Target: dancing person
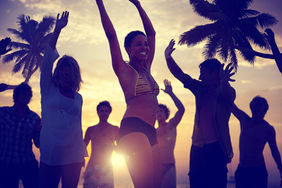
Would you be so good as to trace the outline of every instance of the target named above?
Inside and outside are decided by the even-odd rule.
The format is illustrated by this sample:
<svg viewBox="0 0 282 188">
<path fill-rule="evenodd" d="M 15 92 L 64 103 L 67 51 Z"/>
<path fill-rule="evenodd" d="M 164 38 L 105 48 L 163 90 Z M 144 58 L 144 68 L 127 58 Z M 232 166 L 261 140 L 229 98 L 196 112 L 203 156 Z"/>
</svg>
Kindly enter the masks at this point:
<svg viewBox="0 0 282 188">
<path fill-rule="evenodd" d="M 38 149 L 39 145 L 39 140 L 41 125 L 40 117 L 34 112 L 29 109 L 28 105 L 32 97 L 32 89 L 28 84 L 23 83 L 14 88 L 13 95 L 14 105 L 10 107 L 6 106 L 4 107 L 0 107 L 0 178 L 0 187 L 7 188 L 18 188 L 19 184 L 19 180 L 21 180 L 25 188 L 38 188 L 38 163 L 32 150 L 33 143 Z"/>
<path fill-rule="evenodd" d="M 61 178 L 62 187 L 71 188 L 76 188 L 78 184 L 81 168 L 84 161 L 84 155 L 86 151 L 86 147 L 83 138 L 81 122 L 82 97 L 78 92 L 80 88 L 81 80 L 80 69 L 76 60 L 72 57 L 66 55 L 59 59 L 53 74 L 52 75 L 52 70 L 54 62 L 59 56 L 56 50 L 56 44 L 61 31 L 68 23 L 69 12 L 65 11 L 62 15 L 58 14 L 54 31 L 45 52 L 42 64 L 40 81 L 41 97 L 42 119 L 42 128 L 40 140 L 40 150 L 41 154 L 40 159 L 40 171 L 39 169 L 40 188 L 57 188 Z"/>
<path fill-rule="evenodd" d="M 157 135 L 158 143 L 160 148 L 160 152 L 162 167 L 162 188 L 176 188 L 176 171 L 175 164 L 174 151 L 177 133 L 176 129 L 182 118 L 185 110 L 184 106 L 181 102 L 173 92 L 171 84 L 168 80 L 164 80 L 165 89 L 163 91 L 169 95 L 172 99 L 177 108 L 177 112 L 175 113 L 174 117 L 167 121 L 170 115 L 170 111 L 165 104 L 159 104 L 159 109 L 157 113 L 157 121 L 159 126 L 157 129 Z"/>
<path fill-rule="evenodd" d="M 269 44 L 270 44 L 271 49 L 277 66 L 280 72 L 281 74 L 282 72 L 282 54 L 281 54 L 277 45 L 275 41 L 275 36 L 273 32 L 270 28 L 267 28 L 265 31 L 265 35 Z"/>
<path fill-rule="evenodd" d="M 268 175 L 263 154 L 264 148 L 267 142 L 270 147 L 271 152 L 280 174 L 282 180 L 282 170 L 281 157 L 277 146 L 275 129 L 264 119 L 264 117 L 268 110 L 269 106 L 266 99 L 259 96 L 255 96 L 250 103 L 250 107 L 252 115 L 251 117 L 239 108 L 234 104 L 232 111 L 233 115 L 240 121 L 241 135 L 240 133 L 239 148 L 240 154 L 238 167 L 235 173 L 236 188 L 267 188 L 268 179 Z"/>
<path fill-rule="evenodd" d="M 108 122 L 109 115 L 112 111 L 112 107 L 108 101 L 101 101 L 97 106 L 97 113 L 99 117 L 99 123 L 96 125 L 87 128 L 85 135 L 84 141 L 87 146 L 91 140 L 91 155 L 85 172 L 84 181 L 84 188 L 114 188 L 113 170 L 111 161 L 112 153 L 116 146 L 116 141 L 118 134 L 119 128 L 109 123 Z"/>
<path fill-rule="evenodd" d="M 129 0 L 137 9 L 141 17 L 146 34 L 140 31 L 133 31 L 128 34 L 125 39 L 124 46 L 129 57 L 129 63 L 126 63 L 123 59 L 115 30 L 106 11 L 102 0 L 96 0 L 97 5 L 99 10 L 103 27 L 109 43 L 111 54 L 113 70 L 118 78 L 125 97 L 127 108 L 120 125 L 119 140 L 118 146 L 126 153 L 126 161 L 133 183 L 136 188 L 156 188 L 160 187 L 160 173 L 159 150 L 157 145 L 156 130 L 154 127 L 156 120 L 156 114 L 158 106 L 157 96 L 159 92 L 159 88 L 151 74 L 151 67 L 154 56 L 155 48 L 155 31 L 149 18 L 138 0 Z"/>
<path fill-rule="evenodd" d="M 200 71 L 199 80 L 193 79 L 189 75 L 184 73 L 176 63 L 171 55 L 174 50 L 175 41 L 171 40 L 165 51 L 165 56 L 169 70 L 178 80 L 184 84 L 184 87 L 190 90 L 194 94 L 196 102 L 196 110 L 190 155 L 190 168 L 189 172 L 190 188 L 204 188 L 208 187 L 215 188 L 226 188 L 227 184 L 227 164 L 231 161 L 233 154 L 228 124 L 231 113 L 233 102 L 235 99 L 235 90 L 230 86 L 229 81 L 235 81 L 230 78 L 234 74 L 230 64 L 224 69 L 222 64 L 216 59 L 207 59 L 199 65 Z"/>
</svg>

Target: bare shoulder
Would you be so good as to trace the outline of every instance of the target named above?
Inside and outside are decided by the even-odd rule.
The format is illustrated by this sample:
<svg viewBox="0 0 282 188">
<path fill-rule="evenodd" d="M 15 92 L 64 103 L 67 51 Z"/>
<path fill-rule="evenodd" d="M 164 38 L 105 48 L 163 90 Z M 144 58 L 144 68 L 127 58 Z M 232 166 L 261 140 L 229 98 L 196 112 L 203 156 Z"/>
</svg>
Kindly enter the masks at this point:
<svg viewBox="0 0 282 188">
<path fill-rule="evenodd" d="M 87 132 L 89 133 L 87 134 L 91 134 L 95 133 L 95 132 L 97 125 L 93 125 L 93 126 L 88 127 L 86 131 Z"/>
<path fill-rule="evenodd" d="M 275 134 L 275 131 L 274 126 L 270 125 L 267 121 L 264 121 L 265 126 L 267 134 L 270 136 Z"/>
</svg>

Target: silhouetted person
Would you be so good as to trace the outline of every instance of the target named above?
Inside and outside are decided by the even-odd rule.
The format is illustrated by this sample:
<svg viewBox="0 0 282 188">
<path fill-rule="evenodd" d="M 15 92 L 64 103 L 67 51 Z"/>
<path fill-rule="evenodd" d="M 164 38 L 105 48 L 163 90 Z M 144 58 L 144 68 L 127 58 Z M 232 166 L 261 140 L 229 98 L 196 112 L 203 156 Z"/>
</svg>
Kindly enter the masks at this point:
<svg viewBox="0 0 282 188">
<path fill-rule="evenodd" d="M 175 164 L 174 151 L 177 133 L 176 129 L 182 118 L 185 110 L 184 106 L 181 102 L 173 92 L 171 84 L 168 80 L 164 80 L 165 89 L 163 91 L 169 95 L 172 99 L 177 108 L 177 112 L 175 114 L 172 118 L 168 120 L 170 113 L 170 111 L 165 104 L 159 104 L 159 109 L 157 113 L 157 119 L 159 127 L 157 129 L 157 136 L 158 142 L 160 149 L 160 156 L 162 167 L 162 188 L 176 188 L 176 171 Z"/>
<path fill-rule="evenodd" d="M 7 38 L 1 40 L 0 43 L 0 57 L 5 54 L 11 50 L 11 48 L 8 48 L 9 43 L 10 45 L 11 39 L 7 37 Z"/>
<path fill-rule="evenodd" d="M 62 181 L 62 187 L 73 188 L 77 187 L 80 175 L 81 168 L 83 164 L 86 147 L 83 139 L 83 135 L 81 123 L 82 104 L 83 102 L 82 97 L 78 92 L 82 81 L 79 66 L 77 62 L 73 57 L 65 55 L 59 59 L 55 68 L 54 73 L 52 73 L 53 65 L 55 61 L 59 56 L 56 50 L 56 44 L 61 31 L 67 24 L 69 13 L 64 11 L 61 16 L 58 14 L 54 31 L 45 52 L 42 64 L 40 81 L 41 97 L 42 121 L 42 128 L 40 140 L 41 145 L 40 146 L 40 188 L 57 188 L 61 178 Z"/>
<path fill-rule="evenodd" d="M 236 188 L 267 188 L 267 183 L 268 175 L 264 160 L 263 151 L 267 142 L 270 147 L 272 155 L 275 161 L 282 178 L 282 167 L 280 154 L 277 147 L 275 129 L 268 122 L 264 120 L 264 117 L 267 112 L 269 107 L 266 99 L 258 96 L 255 96 L 250 103 L 250 108 L 252 113 L 251 117 L 241 110 L 234 104 L 232 112 L 235 116 L 240 122 L 241 133 L 239 142 L 240 158 L 239 164 L 237 169 L 235 173 Z"/>
<path fill-rule="evenodd" d="M 0 177 L 0 188 L 18 188 L 20 179 L 22 181 L 25 188 L 38 188 L 38 163 L 33 153 L 32 148 L 33 142 L 36 147 L 39 147 L 39 140 L 41 125 L 39 116 L 34 112 L 29 109 L 28 105 L 32 97 L 32 89 L 28 84 L 22 83 L 15 88 L 13 94 L 14 105 L 10 107 L 0 107 Z"/>
<path fill-rule="evenodd" d="M 115 30 L 107 14 L 102 0 L 96 0 L 97 5 L 100 13 L 102 24 L 110 46 L 112 64 L 114 71 L 118 78 L 124 94 L 127 106 L 126 111 L 121 122 L 119 134 L 119 140 L 118 145 L 126 155 L 126 161 L 133 183 L 136 188 L 156 188 L 160 187 L 160 173 L 159 150 L 157 143 L 156 130 L 154 127 L 156 120 L 156 114 L 158 106 L 157 96 L 159 92 L 159 88 L 151 74 L 151 66 L 153 61 L 155 50 L 155 31 L 149 18 L 138 0 L 129 0 L 137 9 L 142 20 L 146 35 L 140 31 L 132 31 L 125 37 L 124 46 L 129 57 L 129 63 L 126 63 L 123 59 Z"/>
<path fill-rule="evenodd" d="M 265 35 L 268 41 L 268 42 L 270 45 L 274 58 L 277 66 L 281 74 L 282 72 L 282 54 L 281 54 L 277 45 L 275 41 L 275 37 L 273 31 L 269 28 L 265 30 Z"/>
<path fill-rule="evenodd" d="M 233 74 L 229 64 L 224 71 L 223 66 L 217 59 L 210 59 L 206 60 L 199 65 L 200 71 L 200 76 L 198 80 L 192 78 L 181 70 L 172 57 L 171 54 L 174 50 L 175 41 L 171 40 L 165 51 L 165 55 L 168 67 L 170 71 L 177 79 L 183 83 L 185 88 L 189 89 L 194 94 L 196 101 L 196 110 L 193 134 L 192 137 L 192 145 L 190 153 L 190 168 L 189 175 L 191 188 L 225 188 L 227 184 L 227 169 L 226 165 L 231 161 L 233 154 L 229 131 L 229 126 L 228 124 L 234 99 L 235 99 L 235 90 L 230 86 L 229 81 L 234 81 L 230 78 Z"/>
<path fill-rule="evenodd" d="M 84 183 L 84 188 L 114 188 L 113 170 L 111 161 L 112 153 L 116 146 L 115 142 L 117 138 L 119 129 L 117 126 L 113 126 L 112 124 L 108 123 L 108 118 L 112 110 L 112 107 L 108 101 L 103 101 L 98 104 L 97 109 L 97 113 L 99 117 L 99 124 L 89 127 L 88 128 L 85 135 L 84 141 L 87 146 L 91 140 L 91 156 L 85 172 Z"/>
</svg>

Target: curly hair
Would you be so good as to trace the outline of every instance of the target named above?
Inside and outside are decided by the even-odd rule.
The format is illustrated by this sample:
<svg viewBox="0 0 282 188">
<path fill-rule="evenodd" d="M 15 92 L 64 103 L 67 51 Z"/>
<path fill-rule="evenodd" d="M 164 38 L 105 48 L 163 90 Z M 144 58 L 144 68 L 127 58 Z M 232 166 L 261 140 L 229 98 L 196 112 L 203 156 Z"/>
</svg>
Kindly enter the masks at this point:
<svg viewBox="0 0 282 188">
<path fill-rule="evenodd" d="M 165 105 L 163 104 L 159 104 L 158 106 L 164 110 L 165 114 L 166 120 L 169 118 L 170 112 L 169 108 Z"/>
</svg>

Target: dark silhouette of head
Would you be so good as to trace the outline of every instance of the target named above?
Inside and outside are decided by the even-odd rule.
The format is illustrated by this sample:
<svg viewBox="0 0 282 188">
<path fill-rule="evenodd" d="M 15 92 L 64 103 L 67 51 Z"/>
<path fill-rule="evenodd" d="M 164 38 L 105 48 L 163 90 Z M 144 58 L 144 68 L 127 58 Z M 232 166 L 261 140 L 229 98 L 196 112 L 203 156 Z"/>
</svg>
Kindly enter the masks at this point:
<svg viewBox="0 0 282 188">
<path fill-rule="evenodd" d="M 256 119 L 257 120 L 262 120 L 267 112 L 269 108 L 269 107 L 268 103 L 266 99 L 260 96 L 255 96 L 257 97 L 254 97 L 250 103 L 250 106 L 249 104 L 252 114 L 252 118 Z"/>
<path fill-rule="evenodd" d="M 99 111 L 102 107 L 103 106 L 107 107 L 108 108 L 109 108 L 110 113 L 112 110 L 112 108 L 109 102 L 107 101 L 103 101 L 99 103 L 96 108 L 97 112 L 99 112 Z"/>
<path fill-rule="evenodd" d="M 222 66 L 221 62 L 214 58 L 210 59 L 208 59 L 204 61 L 199 65 L 200 71 L 200 75 L 199 79 L 203 81 L 203 82 L 214 83 L 212 84 L 219 82 L 220 78 L 220 74 L 219 74 L 222 67 Z"/>
<path fill-rule="evenodd" d="M 163 111 L 165 115 L 165 120 L 167 120 L 169 118 L 170 112 L 169 108 L 165 105 L 163 104 L 159 104 L 158 107 L 163 110 Z"/>
<path fill-rule="evenodd" d="M 53 77 L 52 79 L 56 87 L 60 88 L 64 88 L 71 89 L 76 92 L 79 91 L 82 80 L 79 66 L 77 62 L 73 57 L 66 55 L 63 56 L 63 57 L 59 59 L 56 67 L 54 71 Z"/>
<path fill-rule="evenodd" d="M 109 102 L 107 101 L 103 101 L 99 103 L 96 108 L 98 116 L 99 116 L 100 121 L 107 121 L 108 118 L 112 110 L 112 108 Z"/>
<path fill-rule="evenodd" d="M 30 86 L 26 83 L 22 83 L 16 87 L 13 92 L 13 98 L 14 104 L 19 105 L 28 105 L 32 97 L 32 90 Z"/>
</svg>

